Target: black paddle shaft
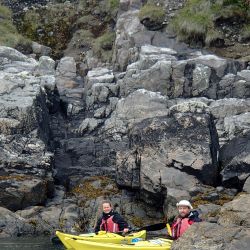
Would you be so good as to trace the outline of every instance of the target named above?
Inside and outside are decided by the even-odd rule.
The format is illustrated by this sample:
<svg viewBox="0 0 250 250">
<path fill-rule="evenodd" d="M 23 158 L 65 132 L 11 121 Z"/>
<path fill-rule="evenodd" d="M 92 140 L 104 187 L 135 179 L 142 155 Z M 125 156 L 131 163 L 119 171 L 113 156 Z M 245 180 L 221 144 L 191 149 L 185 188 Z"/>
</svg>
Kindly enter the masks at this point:
<svg viewBox="0 0 250 250">
<path fill-rule="evenodd" d="M 166 223 L 157 223 L 159 224 L 155 224 L 142 227 L 137 230 L 139 231 L 143 230 L 150 231 L 154 231 L 161 230 L 165 228 L 166 228 Z"/>
</svg>

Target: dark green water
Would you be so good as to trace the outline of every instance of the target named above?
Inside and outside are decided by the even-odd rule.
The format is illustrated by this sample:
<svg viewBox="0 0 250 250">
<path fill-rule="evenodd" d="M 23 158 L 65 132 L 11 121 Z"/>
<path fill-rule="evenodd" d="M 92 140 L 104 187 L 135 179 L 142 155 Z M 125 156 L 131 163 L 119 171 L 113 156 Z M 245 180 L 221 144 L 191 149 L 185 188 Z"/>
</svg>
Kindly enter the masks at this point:
<svg viewBox="0 0 250 250">
<path fill-rule="evenodd" d="M 53 244 L 50 240 L 49 238 L 41 237 L 34 237 L 32 238 L 16 238 L 0 239 L 0 250 L 64 250 L 65 248 L 60 244 Z"/>
</svg>

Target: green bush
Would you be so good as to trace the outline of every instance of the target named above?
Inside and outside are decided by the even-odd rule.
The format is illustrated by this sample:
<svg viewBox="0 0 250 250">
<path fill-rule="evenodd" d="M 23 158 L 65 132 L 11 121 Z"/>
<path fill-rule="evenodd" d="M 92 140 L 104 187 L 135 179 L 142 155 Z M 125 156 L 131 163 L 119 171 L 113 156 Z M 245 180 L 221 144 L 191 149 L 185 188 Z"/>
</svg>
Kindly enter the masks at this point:
<svg viewBox="0 0 250 250">
<path fill-rule="evenodd" d="M 163 23 L 165 18 L 165 13 L 164 9 L 160 6 L 158 6 L 151 4 L 146 4 L 140 9 L 139 13 L 139 17 L 140 21 L 141 21 L 146 18 L 147 18 L 151 19 L 149 20 L 156 23 Z"/>
<path fill-rule="evenodd" d="M 53 55 L 56 57 L 61 56 L 61 52 L 66 48 L 67 44 L 71 37 L 71 30 L 73 25 L 77 19 L 77 10 L 74 6 L 70 6 L 63 4 L 54 4 L 56 5 L 51 5 L 47 8 L 43 7 L 39 9 L 31 9 L 27 11 L 23 17 L 22 23 L 21 21 L 18 27 L 21 31 L 25 35 L 32 40 L 36 41 L 41 44 L 51 47 L 53 50 Z"/>
<path fill-rule="evenodd" d="M 109 32 L 105 33 L 101 36 L 96 39 L 95 44 L 97 47 L 105 50 L 111 50 L 113 46 L 113 44 L 115 40 L 115 32 Z"/>
<path fill-rule="evenodd" d="M 210 29 L 207 33 L 206 35 L 205 42 L 206 46 L 213 46 L 224 45 L 223 40 L 223 36 L 218 31 L 214 29 Z"/>
<path fill-rule="evenodd" d="M 11 10 L 8 8 L 2 5 L 0 5 L 0 15 L 1 19 L 6 19 L 10 20 L 12 15 Z"/>
<path fill-rule="evenodd" d="M 194 41 L 196 43 L 200 41 L 204 43 L 207 31 L 211 28 L 209 27 L 213 27 L 213 23 L 208 13 L 199 13 L 201 12 L 192 13 L 190 10 L 186 11 L 183 10 L 173 21 L 171 24 L 171 26 L 177 34 L 179 40 L 187 42 L 191 45 Z"/>
<path fill-rule="evenodd" d="M 120 1 L 118 0 L 109 0 L 108 5 L 110 10 L 114 10 L 118 9 Z"/>
<path fill-rule="evenodd" d="M 115 39 L 115 32 L 106 32 L 101 36 L 99 37 L 94 41 L 93 50 L 96 56 L 100 57 L 103 61 L 110 62 L 112 58 L 112 49 Z"/>
<path fill-rule="evenodd" d="M 247 41 L 250 40 L 250 24 L 248 24 L 244 26 L 242 30 L 240 36 L 241 34 L 241 38 L 243 41 Z"/>
</svg>

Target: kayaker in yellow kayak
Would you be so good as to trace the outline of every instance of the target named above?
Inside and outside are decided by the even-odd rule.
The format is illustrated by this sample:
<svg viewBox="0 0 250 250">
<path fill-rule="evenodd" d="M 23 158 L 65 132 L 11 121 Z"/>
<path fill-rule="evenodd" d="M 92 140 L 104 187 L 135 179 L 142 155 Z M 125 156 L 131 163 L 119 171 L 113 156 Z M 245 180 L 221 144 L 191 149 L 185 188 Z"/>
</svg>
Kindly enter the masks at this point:
<svg viewBox="0 0 250 250">
<path fill-rule="evenodd" d="M 94 230 L 96 234 L 98 231 L 115 232 L 119 232 L 123 231 L 125 233 L 129 231 L 128 226 L 128 224 L 118 212 L 114 211 L 112 206 L 111 202 L 107 201 L 103 201 L 102 204 L 102 208 L 103 212 L 101 217 L 98 220 Z"/>
<path fill-rule="evenodd" d="M 178 211 L 178 215 L 174 220 L 171 227 L 171 235 L 174 240 L 178 239 L 193 223 L 203 221 L 199 218 L 199 214 L 198 211 L 194 210 L 192 210 L 193 208 L 189 201 L 185 200 L 181 200 L 180 202 L 176 204 Z"/>
</svg>

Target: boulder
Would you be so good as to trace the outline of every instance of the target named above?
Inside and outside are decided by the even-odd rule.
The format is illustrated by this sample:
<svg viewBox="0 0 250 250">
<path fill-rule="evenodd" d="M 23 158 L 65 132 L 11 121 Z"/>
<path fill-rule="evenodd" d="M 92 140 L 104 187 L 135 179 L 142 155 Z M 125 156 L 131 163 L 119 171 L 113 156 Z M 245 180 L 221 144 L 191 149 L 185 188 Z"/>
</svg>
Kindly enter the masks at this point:
<svg viewBox="0 0 250 250">
<path fill-rule="evenodd" d="M 39 56 L 50 56 L 50 55 L 52 51 L 52 49 L 51 48 L 40 44 L 36 42 L 32 42 L 32 49 L 33 53 Z"/>
<path fill-rule="evenodd" d="M 68 88 L 72 88 L 80 86 L 78 85 L 80 84 L 75 81 L 76 75 L 76 63 L 73 57 L 63 57 L 60 61 L 57 66 L 55 75 L 56 77 L 56 84 L 59 91 L 59 93 L 64 94 L 65 90 L 66 92 Z"/>
<path fill-rule="evenodd" d="M 228 227 L 241 226 L 248 227 L 249 229 L 250 221 L 250 217 L 249 219 L 250 214 L 249 210 L 250 196 L 249 194 L 241 194 L 238 196 L 232 201 L 224 204 L 220 211 L 218 223 L 223 226 Z"/>
<path fill-rule="evenodd" d="M 23 235 L 32 234 L 33 230 L 33 228 L 31 224 L 25 223 L 25 220 L 21 217 L 19 216 L 7 209 L 2 207 L 0 207 L 0 229 L 1 227 L 0 234 L 0 238 L 4 238 L 8 237 L 19 236 Z"/>
</svg>

